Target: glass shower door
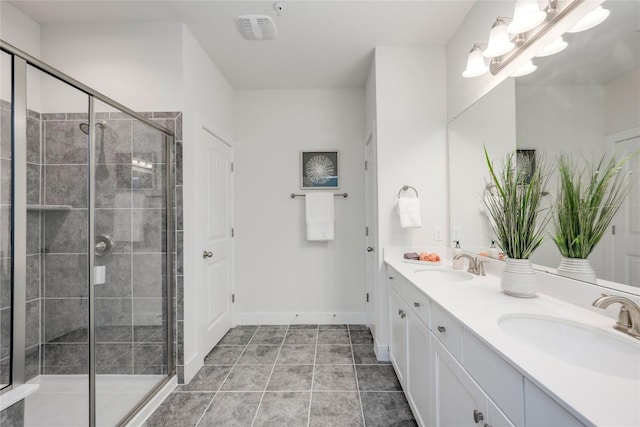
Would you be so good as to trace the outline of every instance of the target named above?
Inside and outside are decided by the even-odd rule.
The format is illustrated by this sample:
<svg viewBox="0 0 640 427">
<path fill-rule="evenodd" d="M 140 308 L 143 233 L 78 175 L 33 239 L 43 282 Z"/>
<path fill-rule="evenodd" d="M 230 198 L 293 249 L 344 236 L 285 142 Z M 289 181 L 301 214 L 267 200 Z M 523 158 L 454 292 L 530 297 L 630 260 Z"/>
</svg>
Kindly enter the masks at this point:
<svg viewBox="0 0 640 427">
<path fill-rule="evenodd" d="M 96 425 L 115 425 L 133 409 L 150 392 L 168 376 L 167 287 L 168 283 L 167 228 L 168 217 L 167 202 L 167 138 L 164 133 L 135 118 L 96 101 L 94 166 L 95 186 L 95 285 L 96 363 Z"/>
<path fill-rule="evenodd" d="M 12 360 L 11 356 L 12 338 L 11 318 L 12 314 L 12 288 L 11 284 L 12 246 L 11 232 L 12 228 L 12 180 L 13 170 L 12 163 L 13 153 L 11 140 L 12 128 L 11 106 L 12 100 L 12 91 L 11 82 L 12 78 L 11 57 L 4 52 L 0 52 L 0 200 L 0 391 L 11 384 L 11 370 Z"/>
<path fill-rule="evenodd" d="M 26 304 L 25 381 L 41 385 L 38 392 L 26 398 L 25 426 L 50 425 L 89 425 L 89 350 L 90 324 L 89 320 L 90 298 L 88 282 L 89 224 L 90 211 L 89 188 L 89 137 L 86 131 L 89 119 L 89 95 L 34 67 L 27 66 L 26 158 L 22 160 L 26 166 Z"/>
</svg>

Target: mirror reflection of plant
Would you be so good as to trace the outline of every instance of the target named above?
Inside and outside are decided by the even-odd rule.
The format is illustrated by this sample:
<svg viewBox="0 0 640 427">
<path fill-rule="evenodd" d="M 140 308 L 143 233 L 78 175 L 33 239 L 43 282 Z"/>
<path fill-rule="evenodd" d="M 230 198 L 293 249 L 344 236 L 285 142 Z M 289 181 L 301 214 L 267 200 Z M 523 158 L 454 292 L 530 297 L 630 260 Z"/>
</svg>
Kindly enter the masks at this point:
<svg viewBox="0 0 640 427">
<path fill-rule="evenodd" d="M 552 237 L 562 256 L 569 258 L 586 259 L 601 239 L 613 219 L 629 193 L 632 185 L 631 174 L 622 172 L 624 165 L 634 156 L 639 153 L 635 153 L 624 157 L 618 162 L 613 155 L 607 162 L 605 154 L 597 164 L 587 163 L 583 168 L 579 168 L 568 155 L 563 154 L 558 158 L 559 186 L 558 198 L 554 220 L 555 231 Z"/>
<path fill-rule="evenodd" d="M 544 230 L 550 219 L 550 209 L 541 207 L 542 197 L 550 174 L 545 159 L 541 158 L 532 165 L 533 169 L 529 170 L 526 179 L 517 170 L 515 162 L 515 153 L 510 153 L 502 163 L 502 169 L 498 171 L 494 168 L 485 146 L 484 151 L 492 182 L 497 192 L 493 197 L 485 197 L 485 206 L 493 219 L 492 227 L 499 247 L 509 258 L 518 259 L 528 259 L 532 254 L 542 243 L 545 237 Z M 528 184 L 522 183 L 528 180 Z"/>
</svg>

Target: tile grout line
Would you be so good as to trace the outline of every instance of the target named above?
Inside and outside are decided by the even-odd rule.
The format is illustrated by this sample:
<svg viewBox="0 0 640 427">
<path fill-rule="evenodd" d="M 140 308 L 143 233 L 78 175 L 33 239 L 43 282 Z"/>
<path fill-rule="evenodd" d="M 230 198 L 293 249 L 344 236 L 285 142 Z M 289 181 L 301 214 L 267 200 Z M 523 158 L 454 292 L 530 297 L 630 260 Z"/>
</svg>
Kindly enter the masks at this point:
<svg viewBox="0 0 640 427">
<path fill-rule="evenodd" d="M 307 427 L 311 426 L 310 425 L 311 409 L 312 402 L 313 392 L 315 377 L 316 364 L 317 360 L 317 352 L 319 340 L 319 325 L 317 325 L 316 334 L 313 365 L 312 372 L 312 379 L 310 387 L 310 391 L 309 404 L 307 420 Z"/>
<path fill-rule="evenodd" d="M 283 346 L 287 335 L 289 331 L 290 325 L 287 325 L 287 328 L 283 337 L 280 345 L 270 373 L 261 396 L 259 403 L 256 409 L 256 412 L 252 421 L 251 426 L 252 427 L 254 426 L 258 414 L 268 387 L 269 383 L 271 379 L 276 366 L 276 363 L 278 359 Z M 258 329 L 264 325 L 259 325 Z"/>
<path fill-rule="evenodd" d="M 246 350 L 249 344 L 259 329 L 259 325 L 254 332 L 251 337 L 245 345 L 240 355 L 227 374 L 215 392 L 213 397 L 197 421 L 195 425 L 197 427 L 200 422 L 213 403 L 213 402 L 220 392 L 221 389 L 233 370 L 236 366 L 240 360 L 242 356 Z M 217 347 L 216 345 L 211 351 Z M 203 365 L 204 367 L 209 365 Z"/>
<path fill-rule="evenodd" d="M 366 427 L 366 423 L 364 415 L 364 411 L 363 407 L 362 398 L 360 391 L 358 376 L 357 369 L 355 361 L 355 357 L 353 349 L 353 342 L 351 338 L 351 329 L 349 325 L 347 325 L 348 329 L 349 338 L 351 346 L 353 365 L 356 383 L 356 387 L 361 410 L 360 412 L 362 419 L 363 427 Z"/>
</svg>

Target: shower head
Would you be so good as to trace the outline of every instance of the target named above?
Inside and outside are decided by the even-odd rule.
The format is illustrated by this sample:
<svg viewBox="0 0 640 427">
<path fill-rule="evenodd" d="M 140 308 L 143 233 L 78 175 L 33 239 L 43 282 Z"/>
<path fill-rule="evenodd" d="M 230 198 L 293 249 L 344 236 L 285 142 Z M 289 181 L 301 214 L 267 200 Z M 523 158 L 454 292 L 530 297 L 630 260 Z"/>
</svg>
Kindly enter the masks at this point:
<svg viewBox="0 0 640 427">
<path fill-rule="evenodd" d="M 87 135 L 89 134 L 89 124 L 87 123 L 80 123 L 79 127 L 82 132 Z M 96 127 L 101 128 L 99 129 L 104 130 L 106 126 L 104 122 L 98 122 L 97 124 L 96 122 Z"/>
</svg>

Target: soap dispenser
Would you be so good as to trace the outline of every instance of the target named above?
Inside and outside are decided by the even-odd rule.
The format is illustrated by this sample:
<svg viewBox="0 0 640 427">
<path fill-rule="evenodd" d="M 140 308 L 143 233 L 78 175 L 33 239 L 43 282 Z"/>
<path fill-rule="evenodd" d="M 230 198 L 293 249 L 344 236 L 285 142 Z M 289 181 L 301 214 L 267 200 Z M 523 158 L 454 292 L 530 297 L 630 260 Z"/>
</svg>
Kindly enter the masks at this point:
<svg viewBox="0 0 640 427">
<path fill-rule="evenodd" d="M 495 240 L 494 242 L 492 239 L 491 244 L 488 250 L 488 254 L 490 258 L 498 259 L 499 255 L 499 251 L 495 244 Z"/>
<path fill-rule="evenodd" d="M 460 242 L 458 241 L 453 241 L 456 245 L 452 252 L 453 256 L 453 268 L 459 270 L 465 269 L 464 268 L 464 263 L 462 258 L 456 260 L 456 256 L 463 253 L 462 249 L 460 247 Z"/>
</svg>

